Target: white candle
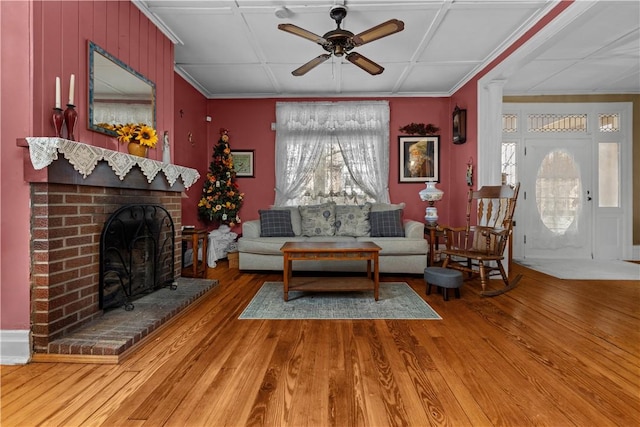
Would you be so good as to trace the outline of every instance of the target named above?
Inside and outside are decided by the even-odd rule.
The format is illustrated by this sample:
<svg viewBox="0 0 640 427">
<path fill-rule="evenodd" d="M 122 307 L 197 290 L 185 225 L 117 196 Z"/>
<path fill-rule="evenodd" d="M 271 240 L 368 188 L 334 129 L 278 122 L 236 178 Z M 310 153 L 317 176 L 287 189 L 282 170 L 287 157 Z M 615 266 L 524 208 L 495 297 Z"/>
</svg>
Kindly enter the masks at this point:
<svg viewBox="0 0 640 427">
<path fill-rule="evenodd" d="M 56 85 L 55 104 L 55 108 L 61 109 L 61 84 L 60 77 L 56 77 Z"/>
<path fill-rule="evenodd" d="M 75 79 L 75 75 L 73 74 L 72 73 L 70 79 L 69 96 L 69 100 L 68 104 L 74 105 L 73 98 L 74 100 L 74 93 Z"/>
</svg>

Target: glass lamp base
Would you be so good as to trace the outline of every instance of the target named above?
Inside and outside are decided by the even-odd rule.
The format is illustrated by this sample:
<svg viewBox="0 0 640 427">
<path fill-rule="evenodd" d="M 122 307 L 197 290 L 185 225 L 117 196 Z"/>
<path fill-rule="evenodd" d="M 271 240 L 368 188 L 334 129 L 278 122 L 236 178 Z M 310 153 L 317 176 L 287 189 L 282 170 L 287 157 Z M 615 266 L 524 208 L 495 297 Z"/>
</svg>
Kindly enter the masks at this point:
<svg viewBox="0 0 640 427">
<path fill-rule="evenodd" d="M 433 207 L 428 207 L 426 208 L 425 221 L 428 223 L 433 224 L 437 223 L 438 217 L 437 208 Z"/>
</svg>

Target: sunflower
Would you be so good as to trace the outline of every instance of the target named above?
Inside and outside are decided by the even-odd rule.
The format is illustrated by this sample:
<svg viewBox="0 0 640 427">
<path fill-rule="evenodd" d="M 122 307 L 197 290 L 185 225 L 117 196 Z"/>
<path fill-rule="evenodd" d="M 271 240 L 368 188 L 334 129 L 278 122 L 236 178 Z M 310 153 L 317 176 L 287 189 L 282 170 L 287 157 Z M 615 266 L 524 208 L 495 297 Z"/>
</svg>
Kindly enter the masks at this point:
<svg viewBox="0 0 640 427">
<path fill-rule="evenodd" d="M 156 144 L 158 140 L 158 137 L 155 130 L 151 127 L 143 124 L 144 125 L 139 125 L 139 129 L 135 138 L 141 145 L 153 148 Z"/>
<path fill-rule="evenodd" d="M 112 128 L 117 134 L 118 141 L 122 143 L 127 143 L 134 142 L 147 147 L 154 148 L 158 140 L 158 137 L 155 129 L 143 123 L 136 124 L 129 123 L 125 124 L 121 124 L 113 125 Z"/>
<path fill-rule="evenodd" d="M 128 125 L 124 125 L 116 126 L 116 131 L 118 135 L 118 140 L 122 143 L 126 143 L 131 142 L 131 140 L 133 136 L 133 130 L 131 126 L 132 125 L 126 124 Z"/>
</svg>

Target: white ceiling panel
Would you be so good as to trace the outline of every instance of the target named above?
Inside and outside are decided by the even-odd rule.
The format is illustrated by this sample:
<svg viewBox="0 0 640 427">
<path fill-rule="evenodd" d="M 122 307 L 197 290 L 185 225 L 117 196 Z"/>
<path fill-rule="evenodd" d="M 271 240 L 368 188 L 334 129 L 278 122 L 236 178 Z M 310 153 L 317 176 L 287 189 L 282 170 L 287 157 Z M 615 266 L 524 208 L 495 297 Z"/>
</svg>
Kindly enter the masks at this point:
<svg viewBox="0 0 640 427">
<path fill-rule="evenodd" d="M 610 46 L 616 44 L 618 40 L 625 38 L 630 42 L 634 40 L 636 46 L 640 48 L 640 41 L 637 30 L 640 19 L 640 1 L 623 2 L 607 1 L 599 7 L 595 7 L 589 10 L 582 20 L 573 23 L 563 30 L 553 47 L 540 55 L 539 59 L 585 58 L 606 48 L 602 54 L 606 56 Z"/>
<path fill-rule="evenodd" d="M 601 87 L 606 86 L 620 65 L 619 60 L 615 63 L 606 63 L 590 61 L 586 61 L 585 63 L 569 67 L 565 72 L 557 74 L 546 79 L 533 87 L 533 91 L 545 94 L 559 94 L 564 92 L 564 88 L 575 80 L 585 82 L 591 82 L 596 87 Z M 585 92 L 589 89 L 587 85 L 583 89 Z"/>
<path fill-rule="evenodd" d="M 393 92 L 389 89 L 400 78 L 405 68 L 404 64 L 386 63 L 381 63 L 385 68 L 383 75 L 372 76 L 349 62 L 345 62 L 342 66 L 342 83 L 344 92 L 353 92 L 363 94 L 372 93 L 382 93 L 386 91 Z"/>
<path fill-rule="evenodd" d="M 481 70 L 559 3 L 555 0 L 270 0 L 173 1 L 162 0 L 131 0 L 175 42 L 176 70 L 209 98 L 225 97 L 310 96 L 448 96 Z M 592 1 L 586 12 L 574 15 L 568 25 L 548 40 L 515 72 L 510 74 L 505 86 L 505 94 L 580 93 L 640 93 L 640 2 L 636 0 L 622 1 Z M 356 34 L 393 18 L 404 21 L 404 30 L 352 49 L 386 68 L 381 75 L 372 76 L 344 59 L 333 58 L 300 77 L 291 76 L 291 71 L 326 51 L 321 46 L 310 40 L 279 30 L 278 24 L 291 23 L 321 36 L 337 27 L 328 11 L 337 4 L 345 5 L 348 11 L 341 27 Z M 284 7 L 288 17 L 276 17 L 276 9 Z"/>
<path fill-rule="evenodd" d="M 469 7 L 459 7 L 448 10 L 428 46 L 421 56 L 419 60 L 436 62 L 453 61 L 481 61 L 486 59 L 500 46 L 507 40 L 511 39 L 516 32 L 525 24 L 538 9 L 534 8 L 525 9 L 521 8 Z M 482 19 L 491 10 L 491 17 L 488 21 Z"/>
<path fill-rule="evenodd" d="M 207 63 L 213 64 L 230 63 L 257 63 L 258 59 L 243 27 L 241 20 L 230 13 L 201 13 L 176 13 L 167 16 L 165 20 L 167 24 L 177 28 L 174 32 L 181 39 L 184 45 L 175 48 L 175 59 L 177 63 L 192 63 L 196 64 Z M 235 50 L 233 55 L 227 56 L 222 53 L 228 50 L 229 40 L 233 40 Z"/>
<path fill-rule="evenodd" d="M 275 89 L 267 74 L 261 66 L 215 65 L 217 66 L 205 65 L 200 65 L 196 66 L 182 66 L 181 69 L 205 88 L 213 94 L 227 95 L 230 94 L 257 93 L 258 94 L 275 92 Z"/>
<path fill-rule="evenodd" d="M 284 66 L 272 67 L 275 75 L 280 86 L 288 89 L 282 91 L 283 96 L 299 94 L 305 95 L 310 94 L 320 94 L 324 91 L 335 95 L 340 79 L 340 73 L 335 71 L 333 65 L 329 60 L 303 76 L 297 77 L 291 75 L 291 70 L 296 66 Z"/>
<path fill-rule="evenodd" d="M 435 95 L 442 96 L 448 94 L 448 90 L 442 88 L 451 88 L 473 69 L 473 65 L 465 64 L 457 64 L 455 65 L 419 65 L 411 68 L 406 78 L 398 89 L 398 93 L 409 94 L 424 91 Z"/>
</svg>

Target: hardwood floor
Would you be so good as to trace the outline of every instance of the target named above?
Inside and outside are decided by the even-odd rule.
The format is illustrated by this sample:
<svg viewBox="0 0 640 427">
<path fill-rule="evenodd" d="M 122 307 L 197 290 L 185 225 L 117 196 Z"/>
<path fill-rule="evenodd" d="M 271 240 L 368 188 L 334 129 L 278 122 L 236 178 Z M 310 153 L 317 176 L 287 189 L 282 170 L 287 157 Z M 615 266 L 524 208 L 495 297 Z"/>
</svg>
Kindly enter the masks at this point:
<svg viewBox="0 0 640 427">
<path fill-rule="evenodd" d="M 228 426 L 258 425 L 275 426 L 428 426 L 432 425 L 515 426 L 640 426 L 640 281 L 563 281 L 516 265 L 511 272 L 524 274 L 519 286 L 509 293 L 493 298 L 479 297 L 480 282 L 466 282 L 462 289 L 462 298 L 445 301 L 436 293 L 426 296 L 423 278 L 382 275 L 382 281 L 407 281 L 441 315 L 443 321 L 368 320 L 346 321 L 295 320 L 287 321 L 238 320 L 239 315 L 265 280 L 282 281 L 279 274 L 243 274 L 220 265 L 208 273 L 221 284 L 143 345 L 120 365 L 53 364 L 41 363 L 1 367 L 1 426 Z"/>
</svg>

